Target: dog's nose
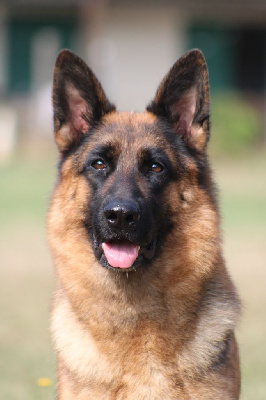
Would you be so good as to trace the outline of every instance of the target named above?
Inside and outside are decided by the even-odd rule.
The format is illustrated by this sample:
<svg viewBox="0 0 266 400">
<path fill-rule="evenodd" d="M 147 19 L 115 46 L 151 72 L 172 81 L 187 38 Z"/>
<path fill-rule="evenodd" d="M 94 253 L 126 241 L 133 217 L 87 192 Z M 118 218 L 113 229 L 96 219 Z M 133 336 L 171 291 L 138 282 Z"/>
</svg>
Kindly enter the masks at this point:
<svg viewBox="0 0 266 400">
<path fill-rule="evenodd" d="M 140 218 L 140 210 L 138 204 L 132 201 L 127 201 L 124 200 L 120 201 L 110 201 L 104 208 L 104 214 L 107 221 L 110 226 L 117 229 L 129 229 L 134 227 Z"/>
</svg>

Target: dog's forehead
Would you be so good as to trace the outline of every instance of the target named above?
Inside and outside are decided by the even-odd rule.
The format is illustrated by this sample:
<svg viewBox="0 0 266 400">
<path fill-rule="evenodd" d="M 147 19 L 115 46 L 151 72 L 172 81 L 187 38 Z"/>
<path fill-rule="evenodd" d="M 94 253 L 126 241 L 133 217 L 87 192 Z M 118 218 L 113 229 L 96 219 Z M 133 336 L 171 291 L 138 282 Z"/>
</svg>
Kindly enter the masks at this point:
<svg viewBox="0 0 266 400">
<path fill-rule="evenodd" d="M 144 155 L 143 150 L 151 150 L 154 155 L 156 150 L 161 154 L 165 155 L 173 165 L 180 164 L 180 158 L 178 148 L 178 140 L 177 136 L 167 128 L 162 123 L 155 115 L 149 112 L 140 113 L 122 112 L 113 112 L 103 117 L 101 123 L 95 128 L 82 147 L 82 151 L 77 153 L 79 160 L 85 162 L 89 154 L 99 154 L 99 156 L 107 151 L 112 157 L 127 160 L 135 160 Z"/>
<path fill-rule="evenodd" d="M 147 112 L 142 113 L 124 112 L 115 112 L 106 116 L 103 120 L 103 125 L 100 129 L 100 135 L 98 135 L 99 140 L 104 141 L 111 141 L 115 146 L 124 147 L 130 146 L 133 151 L 134 148 L 138 149 L 141 147 L 151 146 L 151 142 L 155 146 L 166 148 L 166 140 L 163 131 L 160 126 L 158 118 L 154 114 Z"/>
</svg>

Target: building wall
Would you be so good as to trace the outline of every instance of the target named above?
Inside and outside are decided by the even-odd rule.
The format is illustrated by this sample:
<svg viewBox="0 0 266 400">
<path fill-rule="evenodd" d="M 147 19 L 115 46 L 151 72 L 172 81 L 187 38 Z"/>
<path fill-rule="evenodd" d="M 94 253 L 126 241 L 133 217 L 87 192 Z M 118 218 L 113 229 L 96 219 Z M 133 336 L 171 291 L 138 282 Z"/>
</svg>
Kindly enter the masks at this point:
<svg viewBox="0 0 266 400">
<path fill-rule="evenodd" d="M 91 29 L 87 40 L 86 57 L 87 61 L 102 83 L 109 97 L 117 104 L 119 109 L 143 110 L 152 98 L 161 80 L 178 57 L 184 52 L 185 42 L 183 20 L 176 7 L 143 6 L 141 4 L 137 7 L 133 6 L 108 7 L 102 10 L 101 21 L 101 30 L 99 31 L 99 21 L 95 34 Z"/>
<path fill-rule="evenodd" d="M 233 82 L 237 82 L 240 62 L 237 56 L 239 49 L 238 37 L 233 35 L 236 29 L 247 24 L 257 26 L 254 21 L 258 17 L 254 8 L 250 21 L 245 17 L 246 13 L 237 12 L 240 5 L 229 14 L 229 3 L 220 2 L 218 8 L 192 2 L 182 1 L 135 1 L 137 2 L 97 0 L 98 1 L 77 2 L 70 7 L 63 7 L 48 5 L 44 8 L 36 3 L 31 7 L 0 6 L 0 107 L 2 99 L 12 111 L 22 136 L 32 132 L 32 136 L 52 131 L 51 84 L 53 67 L 57 52 L 63 47 L 69 46 L 86 60 L 101 82 L 109 98 L 122 110 L 143 110 L 153 97 L 160 82 L 174 62 L 190 47 L 199 46 L 204 50 L 210 69 L 211 89 L 231 86 Z M 18 54 L 10 45 L 10 38 L 8 34 L 13 16 L 23 19 L 26 14 L 35 25 L 34 34 L 30 40 L 32 56 L 30 62 L 28 92 L 19 94 L 16 90 L 15 80 L 10 78 L 10 70 L 20 71 L 21 58 L 8 61 L 8 54 Z M 258 62 L 252 58 L 246 68 L 248 74 L 252 59 L 257 69 Z M 265 30 L 266 18 L 260 22 L 261 29 Z M 265 78 L 261 92 L 265 91 Z M 265 51 L 261 47 L 258 53 Z M 211 29 L 207 28 L 211 22 Z M 21 46 L 16 44 L 21 51 Z M 68 27 L 65 31 L 65 23 Z"/>
</svg>

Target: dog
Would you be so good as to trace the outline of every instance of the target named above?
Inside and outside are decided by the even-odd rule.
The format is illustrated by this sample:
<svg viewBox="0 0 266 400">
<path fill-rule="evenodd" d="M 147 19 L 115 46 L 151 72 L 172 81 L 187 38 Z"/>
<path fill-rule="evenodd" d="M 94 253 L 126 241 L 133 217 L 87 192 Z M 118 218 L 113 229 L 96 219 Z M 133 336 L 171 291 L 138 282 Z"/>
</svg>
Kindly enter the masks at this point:
<svg viewBox="0 0 266 400">
<path fill-rule="evenodd" d="M 187 53 L 176 62 L 162 81 L 153 99 L 144 113 L 117 112 L 115 106 L 109 101 L 96 77 L 83 60 L 69 50 L 61 50 L 55 65 L 53 86 L 54 134 L 60 157 L 57 183 L 54 190 L 48 215 L 48 236 L 57 275 L 57 283 L 53 306 L 51 329 L 58 358 L 58 399 L 151 400 L 239 400 L 240 386 L 240 374 L 238 350 L 234 332 L 240 313 L 240 305 L 237 293 L 226 269 L 222 253 L 219 210 L 215 187 L 212 180 L 207 155 L 210 125 L 209 120 L 210 101 L 207 64 L 200 50 L 195 49 Z"/>
</svg>

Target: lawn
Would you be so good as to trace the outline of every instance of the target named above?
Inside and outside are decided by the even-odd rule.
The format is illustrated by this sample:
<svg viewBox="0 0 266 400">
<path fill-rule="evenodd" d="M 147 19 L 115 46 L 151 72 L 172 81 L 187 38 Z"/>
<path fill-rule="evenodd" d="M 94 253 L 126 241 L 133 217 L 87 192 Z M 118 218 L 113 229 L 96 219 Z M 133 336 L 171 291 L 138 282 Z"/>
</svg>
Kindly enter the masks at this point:
<svg viewBox="0 0 266 400">
<path fill-rule="evenodd" d="M 45 215 L 55 176 L 56 157 L 47 159 L 43 157 L 32 157 L 27 161 L 22 158 L 12 162 L 0 165 L 0 250 L 1 258 L 0 281 L 0 302 L 2 321 L 0 328 L 0 397 L 6 400 L 36 400 L 53 399 L 55 395 L 55 357 L 50 340 L 49 327 L 49 313 L 53 288 L 53 267 L 45 235 Z M 241 400 L 266 400 L 266 318 L 265 314 L 266 298 L 265 282 L 266 278 L 266 158 L 264 153 L 238 159 L 216 161 L 214 171 L 220 190 L 224 232 L 225 254 L 230 272 L 238 288 L 243 304 L 243 317 L 238 329 L 243 379 Z"/>
<path fill-rule="evenodd" d="M 53 166 L 43 160 L 30 160 L 19 159 L 9 164 L 1 165 L 0 170 L 1 193 L 0 200 L 0 250 L 1 258 L 0 281 L 0 301 L 2 322 L 0 328 L 0 398 L 7 400 L 38 400 L 51 399 L 55 397 L 54 393 L 55 359 L 50 340 L 49 327 L 49 310 L 51 302 L 53 282 L 53 275 L 52 264 L 45 236 L 45 215 L 54 178 L 53 171 L 56 160 L 52 161 Z M 53 380 L 52 385 L 44 386 L 45 381 L 37 381 L 42 378 L 48 378 Z"/>
</svg>

